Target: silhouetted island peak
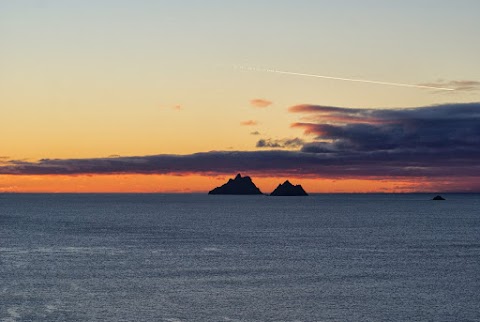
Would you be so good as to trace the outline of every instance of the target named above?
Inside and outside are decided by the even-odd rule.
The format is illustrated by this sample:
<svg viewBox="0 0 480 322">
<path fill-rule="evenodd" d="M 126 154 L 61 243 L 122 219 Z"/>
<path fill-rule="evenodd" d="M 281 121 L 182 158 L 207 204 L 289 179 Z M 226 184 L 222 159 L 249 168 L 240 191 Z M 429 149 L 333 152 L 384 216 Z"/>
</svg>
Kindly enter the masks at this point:
<svg viewBox="0 0 480 322">
<path fill-rule="evenodd" d="M 208 192 L 208 194 L 215 195 L 257 195 L 263 193 L 255 185 L 252 180 L 249 176 L 242 177 L 240 173 L 233 179 L 229 179 L 227 183 Z"/>
<path fill-rule="evenodd" d="M 439 195 L 435 196 L 432 200 L 437 200 L 435 201 L 442 200 L 446 200 L 446 199 Z"/>
<path fill-rule="evenodd" d="M 305 191 L 301 185 L 294 185 L 289 182 L 289 180 L 286 180 L 283 184 L 279 184 L 277 188 L 269 195 L 274 196 L 308 196 L 308 195 Z"/>
</svg>

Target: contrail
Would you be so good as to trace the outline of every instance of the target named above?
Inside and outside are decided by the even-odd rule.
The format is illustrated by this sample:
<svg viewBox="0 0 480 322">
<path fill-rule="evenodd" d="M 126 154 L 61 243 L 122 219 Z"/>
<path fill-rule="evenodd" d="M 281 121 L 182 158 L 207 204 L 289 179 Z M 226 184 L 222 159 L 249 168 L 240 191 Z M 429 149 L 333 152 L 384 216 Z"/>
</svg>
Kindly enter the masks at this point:
<svg viewBox="0 0 480 322">
<path fill-rule="evenodd" d="M 389 82 L 369 80 L 359 79 L 345 78 L 328 76 L 312 74 L 292 72 L 273 69 L 269 69 L 250 67 L 234 66 L 234 68 L 243 70 L 259 72 L 265 72 L 281 74 L 311 77 L 326 79 L 335 80 L 366 83 L 384 85 L 405 87 L 414 88 L 432 89 L 439 90 L 449 91 L 453 91 L 456 89 L 449 88 L 432 86 L 422 85 L 408 84 Z"/>
</svg>

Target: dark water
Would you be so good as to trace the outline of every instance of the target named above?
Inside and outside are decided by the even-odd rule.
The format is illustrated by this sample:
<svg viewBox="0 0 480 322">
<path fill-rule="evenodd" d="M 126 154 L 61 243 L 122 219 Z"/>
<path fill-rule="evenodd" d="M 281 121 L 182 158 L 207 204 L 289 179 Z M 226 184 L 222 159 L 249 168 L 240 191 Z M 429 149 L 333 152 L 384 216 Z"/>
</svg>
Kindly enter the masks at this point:
<svg viewBox="0 0 480 322">
<path fill-rule="evenodd" d="M 305 197 L 224 196 L 189 195 L 0 195 L 0 321 L 355 321 L 480 321 L 480 195 L 446 195 L 447 201 L 430 201 L 431 195 L 322 195 Z"/>
</svg>

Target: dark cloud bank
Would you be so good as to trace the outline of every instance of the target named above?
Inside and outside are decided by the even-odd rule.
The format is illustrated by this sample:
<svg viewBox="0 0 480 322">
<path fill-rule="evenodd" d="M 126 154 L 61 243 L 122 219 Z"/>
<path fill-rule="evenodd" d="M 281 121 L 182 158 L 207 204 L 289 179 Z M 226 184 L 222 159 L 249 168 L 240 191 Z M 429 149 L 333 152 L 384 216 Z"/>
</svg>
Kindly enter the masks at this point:
<svg viewBox="0 0 480 322">
<path fill-rule="evenodd" d="M 480 176 L 480 102 L 467 104 L 453 104 L 401 109 L 357 109 L 309 105 L 300 105 L 289 108 L 292 113 L 301 113 L 307 121 L 291 125 L 303 129 L 306 133 L 314 136 L 313 141 L 306 143 L 299 139 L 293 143 L 300 146 L 297 151 L 266 150 L 256 151 L 215 151 L 185 155 L 169 155 L 165 154 L 148 156 L 80 159 L 44 159 L 37 162 L 13 161 L 4 162 L 0 167 L 0 174 L 28 175 L 33 174 L 45 175 L 50 174 L 183 174 L 187 173 L 210 174 L 229 174 L 239 172 L 246 172 L 258 175 L 299 175 L 329 178 L 352 177 L 374 177 L 379 178 L 396 177 L 467 178 Z M 264 146 L 284 145 L 289 142 L 266 140 Z"/>
</svg>

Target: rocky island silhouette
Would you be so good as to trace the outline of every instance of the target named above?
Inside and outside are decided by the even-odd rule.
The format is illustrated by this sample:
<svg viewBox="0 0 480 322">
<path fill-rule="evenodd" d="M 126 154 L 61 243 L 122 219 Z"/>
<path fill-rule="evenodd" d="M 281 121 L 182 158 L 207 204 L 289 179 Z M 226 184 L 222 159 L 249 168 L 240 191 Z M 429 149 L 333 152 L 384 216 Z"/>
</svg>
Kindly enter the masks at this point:
<svg viewBox="0 0 480 322">
<path fill-rule="evenodd" d="M 240 173 L 233 179 L 229 179 L 228 182 L 208 192 L 209 195 L 256 195 L 263 194 L 257 186 L 253 183 L 252 179 L 248 176 L 242 177 Z M 274 196 L 309 196 L 302 187 L 301 185 L 295 185 L 291 184 L 287 179 L 283 184 L 279 184 L 277 188 L 269 195 Z"/>
<path fill-rule="evenodd" d="M 253 183 L 252 179 L 248 176 L 243 177 L 238 173 L 234 179 L 229 179 L 227 183 L 208 192 L 209 195 L 261 195 L 262 193 L 258 187 Z"/>
<path fill-rule="evenodd" d="M 308 195 L 305 191 L 301 185 L 295 185 L 291 184 L 287 179 L 283 184 L 279 184 L 275 190 L 269 195 L 274 196 L 308 196 Z"/>
</svg>

